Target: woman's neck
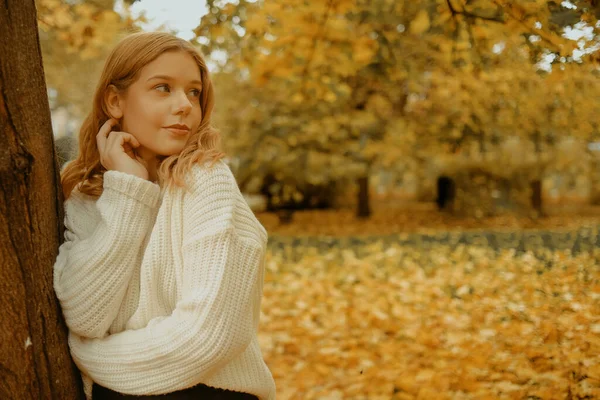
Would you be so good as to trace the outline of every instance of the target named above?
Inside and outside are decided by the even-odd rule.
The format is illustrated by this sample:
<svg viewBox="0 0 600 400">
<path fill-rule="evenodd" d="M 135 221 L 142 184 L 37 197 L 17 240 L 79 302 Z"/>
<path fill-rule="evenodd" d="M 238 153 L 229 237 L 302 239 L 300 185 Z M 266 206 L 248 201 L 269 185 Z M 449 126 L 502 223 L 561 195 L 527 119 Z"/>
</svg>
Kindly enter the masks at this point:
<svg viewBox="0 0 600 400">
<path fill-rule="evenodd" d="M 157 182 L 158 180 L 158 170 L 159 162 L 158 158 L 154 157 L 146 161 L 147 168 L 149 176 L 149 180 L 152 182 Z"/>
<path fill-rule="evenodd" d="M 145 149 L 137 149 L 136 151 L 138 155 L 144 162 L 146 168 L 148 172 L 148 179 L 153 182 L 157 182 L 158 178 L 158 169 L 160 162 L 160 160 L 158 156 L 152 152 L 151 152 L 144 148 Z"/>
</svg>

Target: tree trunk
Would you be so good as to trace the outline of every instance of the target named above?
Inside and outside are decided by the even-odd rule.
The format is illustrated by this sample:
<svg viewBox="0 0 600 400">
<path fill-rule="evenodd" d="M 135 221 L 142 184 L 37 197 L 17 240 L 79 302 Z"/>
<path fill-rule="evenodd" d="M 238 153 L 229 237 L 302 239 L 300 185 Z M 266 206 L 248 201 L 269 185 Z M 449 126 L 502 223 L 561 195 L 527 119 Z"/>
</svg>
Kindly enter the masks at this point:
<svg viewBox="0 0 600 400">
<path fill-rule="evenodd" d="M 532 206 L 534 210 L 541 214 L 542 212 L 542 184 L 541 180 L 536 180 L 531 183 L 531 200 Z"/>
<path fill-rule="evenodd" d="M 452 211 L 453 207 L 454 200 L 456 193 L 455 181 L 451 178 L 446 176 L 440 176 L 437 181 L 437 192 L 436 203 L 439 210 Z"/>
<path fill-rule="evenodd" d="M 359 189 L 358 194 L 357 213 L 357 217 L 362 218 L 368 218 L 371 214 L 370 206 L 369 189 L 369 176 L 364 176 L 357 179 Z"/>
<path fill-rule="evenodd" d="M 0 188 L 0 300 L 2 307 L 0 315 L 0 399 L 83 399 L 80 376 L 70 357 L 67 341 L 67 331 L 53 289 L 52 269 L 62 233 L 62 198 L 60 194 L 58 171 L 56 165 L 49 110 L 38 37 L 34 0 L 5 0 L 0 7 Z"/>
</svg>

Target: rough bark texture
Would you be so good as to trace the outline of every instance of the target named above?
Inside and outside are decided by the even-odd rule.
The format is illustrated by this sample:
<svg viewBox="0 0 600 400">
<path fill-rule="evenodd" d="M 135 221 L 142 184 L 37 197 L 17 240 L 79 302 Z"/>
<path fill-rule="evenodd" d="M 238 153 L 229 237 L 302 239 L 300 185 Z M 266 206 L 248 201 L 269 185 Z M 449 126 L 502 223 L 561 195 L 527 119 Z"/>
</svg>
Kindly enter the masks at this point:
<svg viewBox="0 0 600 400">
<path fill-rule="evenodd" d="M 62 232 L 62 199 L 60 195 L 49 110 L 38 37 L 34 0 L 3 0 L 0 4 L 0 249 L 0 303 L 2 307 L 0 314 L 0 399 L 83 399 L 79 375 L 69 355 L 66 330 L 52 284 L 52 269 Z"/>
</svg>

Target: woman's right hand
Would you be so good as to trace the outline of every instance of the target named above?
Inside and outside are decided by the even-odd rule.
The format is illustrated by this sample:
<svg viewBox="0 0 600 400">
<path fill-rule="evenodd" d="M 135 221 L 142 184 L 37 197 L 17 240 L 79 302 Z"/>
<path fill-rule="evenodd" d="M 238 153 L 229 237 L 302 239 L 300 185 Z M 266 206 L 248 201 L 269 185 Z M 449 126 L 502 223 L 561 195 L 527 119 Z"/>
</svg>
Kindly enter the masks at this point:
<svg viewBox="0 0 600 400">
<path fill-rule="evenodd" d="M 99 151 L 101 164 L 108 170 L 114 170 L 134 175 L 147 180 L 149 179 L 149 174 L 144 161 L 135 153 L 134 149 L 140 146 L 139 141 L 132 135 L 128 133 L 120 131 L 112 131 L 112 129 L 118 122 L 114 119 L 110 119 L 103 124 L 98 133 L 96 138 Z"/>
</svg>

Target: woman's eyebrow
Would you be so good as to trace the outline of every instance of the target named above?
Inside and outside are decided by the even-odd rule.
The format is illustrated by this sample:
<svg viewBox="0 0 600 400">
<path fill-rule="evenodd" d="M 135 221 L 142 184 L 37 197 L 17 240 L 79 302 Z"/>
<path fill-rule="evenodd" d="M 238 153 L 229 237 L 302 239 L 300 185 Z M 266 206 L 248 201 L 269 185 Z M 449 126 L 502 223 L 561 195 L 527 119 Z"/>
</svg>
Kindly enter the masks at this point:
<svg viewBox="0 0 600 400">
<path fill-rule="evenodd" d="M 158 79 L 167 80 L 174 80 L 174 78 L 166 75 L 157 75 L 150 77 L 147 81 Z M 202 82 L 199 80 L 193 79 L 195 80 L 191 80 L 190 83 L 195 84 L 202 86 Z"/>
</svg>

